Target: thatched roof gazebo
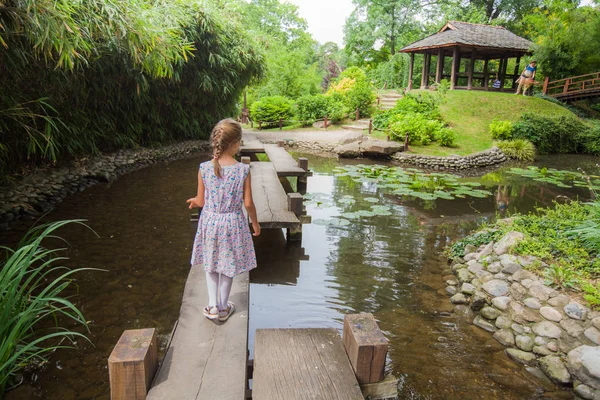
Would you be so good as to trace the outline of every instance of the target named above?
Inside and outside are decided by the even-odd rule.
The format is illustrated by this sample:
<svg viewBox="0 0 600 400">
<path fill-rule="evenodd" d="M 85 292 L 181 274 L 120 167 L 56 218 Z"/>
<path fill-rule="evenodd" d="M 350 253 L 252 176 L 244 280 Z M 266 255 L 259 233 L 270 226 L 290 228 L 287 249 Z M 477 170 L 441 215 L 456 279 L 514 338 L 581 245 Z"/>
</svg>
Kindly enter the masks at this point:
<svg viewBox="0 0 600 400">
<path fill-rule="evenodd" d="M 452 89 L 510 90 L 515 86 L 515 82 L 520 73 L 520 60 L 522 56 L 529 54 L 532 42 L 516 35 L 503 27 L 450 21 L 434 34 L 405 47 L 399 51 L 410 54 L 409 80 L 408 89 L 412 89 L 412 83 L 415 54 L 423 54 L 424 58 L 421 83 L 421 88 L 427 88 L 431 77 L 438 84 L 443 78 L 449 78 Z M 496 72 L 501 84 L 499 89 L 489 87 L 490 74 L 489 61 L 499 59 L 498 68 Z M 452 56 L 451 71 L 449 75 L 444 73 L 444 58 Z M 516 58 L 514 73 L 507 75 L 508 62 L 509 58 Z M 430 71 L 432 55 L 437 57 L 437 62 L 434 74 Z M 483 71 L 476 71 L 476 60 L 483 60 Z M 464 72 L 461 71 L 461 59 L 471 60 L 465 64 Z M 506 79 L 512 79 L 511 88 L 505 88 Z M 466 86 L 458 84 L 460 78 L 466 78 Z M 473 84 L 479 81 L 480 85 Z"/>
</svg>

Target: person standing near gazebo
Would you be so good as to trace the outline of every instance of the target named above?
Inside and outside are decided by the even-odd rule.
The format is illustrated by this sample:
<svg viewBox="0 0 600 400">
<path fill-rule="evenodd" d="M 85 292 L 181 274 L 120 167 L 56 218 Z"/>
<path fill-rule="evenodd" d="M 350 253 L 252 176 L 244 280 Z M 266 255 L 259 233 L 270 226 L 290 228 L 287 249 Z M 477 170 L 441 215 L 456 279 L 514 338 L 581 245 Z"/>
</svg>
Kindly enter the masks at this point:
<svg viewBox="0 0 600 400">
<path fill-rule="evenodd" d="M 525 95 L 528 88 L 529 88 L 535 79 L 536 71 L 537 67 L 536 66 L 537 64 L 535 60 L 532 60 L 524 69 L 521 74 L 518 80 L 518 86 L 517 90 L 515 94 L 517 95 L 521 93 L 521 88 L 524 87 L 523 94 Z M 531 84 L 526 84 L 530 82 Z"/>
</svg>

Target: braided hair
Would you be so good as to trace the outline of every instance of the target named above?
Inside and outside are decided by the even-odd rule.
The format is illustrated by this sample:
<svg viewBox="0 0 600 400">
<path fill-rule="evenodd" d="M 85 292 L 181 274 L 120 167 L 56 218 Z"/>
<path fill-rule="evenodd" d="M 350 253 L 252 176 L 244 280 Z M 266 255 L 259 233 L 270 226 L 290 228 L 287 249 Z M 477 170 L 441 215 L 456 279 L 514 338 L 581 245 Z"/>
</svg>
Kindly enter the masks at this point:
<svg viewBox="0 0 600 400">
<path fill-rule="evenodd" d="M 221 156 L 228 151 L 231 146 L 242 140 L 242 130 L 241 125 L 231 118 L 222 120 L 216 124 L 211 133 L 211 144 L 213 148 L 213 158 L 212 162 L 214 167 L 214 174 L 221 179 L 222 175 L 221 167 L 218 161 Z"/>
</svg>

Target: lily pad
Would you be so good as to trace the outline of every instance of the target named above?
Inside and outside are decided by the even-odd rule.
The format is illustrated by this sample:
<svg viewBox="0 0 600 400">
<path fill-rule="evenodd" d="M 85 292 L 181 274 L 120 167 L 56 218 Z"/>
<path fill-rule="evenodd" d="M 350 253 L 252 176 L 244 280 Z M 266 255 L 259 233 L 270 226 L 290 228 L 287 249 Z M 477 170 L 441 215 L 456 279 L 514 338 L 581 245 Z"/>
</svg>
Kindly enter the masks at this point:
<svg viewBox="0 0 600 400">
<path fill-rule="evenodd" d="M 374 197 L 367 197 L 362 200 L 372 203 L 378 203 L 379 201 L 379 199 Z"/>
</svg>

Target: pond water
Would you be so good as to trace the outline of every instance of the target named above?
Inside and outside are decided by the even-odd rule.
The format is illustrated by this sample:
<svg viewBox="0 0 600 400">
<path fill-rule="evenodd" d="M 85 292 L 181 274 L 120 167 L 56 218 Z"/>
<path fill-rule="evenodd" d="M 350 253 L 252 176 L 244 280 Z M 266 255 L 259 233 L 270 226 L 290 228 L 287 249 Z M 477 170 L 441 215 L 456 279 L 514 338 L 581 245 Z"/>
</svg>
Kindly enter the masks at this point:
<svg viewBox="0 0 600 400">
<path fill-rule="evenodd" d="M 371 182 L 334 174 L 335 167 L 360 163 L 306 155 L 315 174 L 308 181 L 308 191 L 315 199 L 307 204 L 307 211 L 316 223 L 304 226 L 302 244 L 287 245 L 282 230 L 267 230 L 255 241 L 259 267 L 251 273 L 250 306 L 250 352 L 255 329 L 285 327 L 333 327 L 341 330 L 344 313 L 373 312 L 390 343 L 386 370 L 400 378 L 399 395 L 400 399 L 505 399 L 572 398 L 571 394 L 534 376 L 505 357 L 502 346 L 486 332 L 474 326 L 450 304 L 442 278 L 447 269 L 444 247 L 475 229 L 479 223 L 516 211 L 531 211 L 536 206 L 551 206 L 554 199 L 589 198 L 589 191 L 582 188 L 565 188 L 508 173 L 508 167 L 463 181 L 480 183 L 493 194 L 487 197 L 429 201 L 403 198 Z M 7 394 L 6 399 L 109 399 L 106 359 L 124 329 L 157 327 L 162 351 L 178 314 L 183 287 L 189 268 L 190 250 L 195 230 L 184 201 L 195 193 L 196 158 L 155 165 L 124 176 L 111 184 L 99 185 L 65 199 L 49 216 L 50 220 L 85 218 L 93 231 L 73 225 L 59 233 L 70 242 L 68 266 L 103 269 L 79 274 L 74 298 L 90 323 L 91 344 L 79 341 L 80 350 L 57 352 L 43 370 L 25 375 L 25 383 Z M 580 168 L 596 173 L 595 158 L 565 156 L 541 158 L 536 165 L 573 170 Z M 325 222 L 347 211 L 372 210 L 373 204 L 388 213 L 352 219 L 348 225 L 332 225 Z M 14 244 L 27 228 L 22 226 L 0 237 L 2 243 Z"/>
</svg>

